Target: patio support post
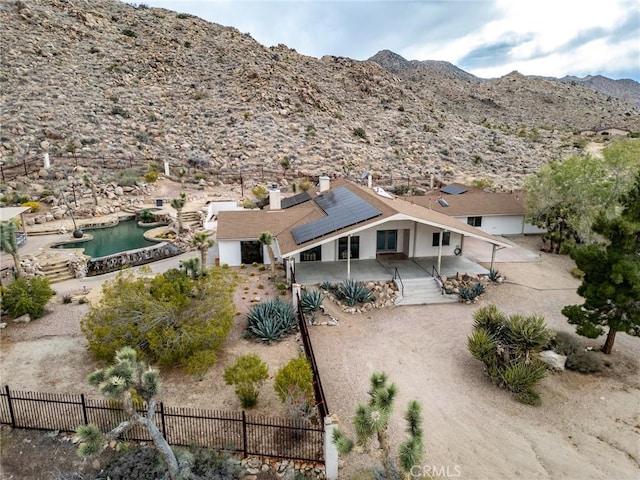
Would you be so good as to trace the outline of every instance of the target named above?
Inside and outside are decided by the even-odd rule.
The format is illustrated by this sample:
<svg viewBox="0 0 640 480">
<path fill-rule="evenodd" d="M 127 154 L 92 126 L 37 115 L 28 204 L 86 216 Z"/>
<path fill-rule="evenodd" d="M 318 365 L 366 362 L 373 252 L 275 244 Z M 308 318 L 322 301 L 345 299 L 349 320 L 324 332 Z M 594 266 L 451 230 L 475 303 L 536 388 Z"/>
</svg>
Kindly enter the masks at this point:
<svg viewBox="0 0 640 480">
<path fill-rule="evenodd" d="M 496 246 L 494 243 L 492 246 L 492 252 L 490 269 L 493 270 L 494 270 L 494 266 L 496 250 Z"/>
<path fill-rule="evenodd" d="M 442 246 L 443 238 L 445 230 L 441 230 L 439 237 L 438 253 L 437 270 L 440 274 L 441 266 Z"/>
<path fill-rule="evenodd" d="M 347 279 L 351 279 L 351 236 L 350 233 L 347 237 Z"/>
</svg>

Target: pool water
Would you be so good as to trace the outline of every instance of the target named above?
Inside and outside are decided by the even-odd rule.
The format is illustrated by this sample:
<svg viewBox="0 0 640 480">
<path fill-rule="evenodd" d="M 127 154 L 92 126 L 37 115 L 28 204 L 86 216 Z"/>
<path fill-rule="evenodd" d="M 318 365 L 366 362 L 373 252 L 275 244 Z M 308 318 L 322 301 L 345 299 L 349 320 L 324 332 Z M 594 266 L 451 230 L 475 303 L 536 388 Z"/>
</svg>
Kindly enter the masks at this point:
<svg viewBox="0 0 640 480">
<path fill-rule="evenodd" d="M 111 227 L 91 229 L 84 231 L 93 237 L 91 240 L 55 245 L 54 248 L 83 248 L 85 255 L 95 258 L 101 257 L 125 251 L 133 250 L 156 244 L 157 242 L 147 240 L 143 235 L 144 231 L 157 227 L 139 227 L 137 220 L 120 221 L 116 226 Z"/>
</svg>

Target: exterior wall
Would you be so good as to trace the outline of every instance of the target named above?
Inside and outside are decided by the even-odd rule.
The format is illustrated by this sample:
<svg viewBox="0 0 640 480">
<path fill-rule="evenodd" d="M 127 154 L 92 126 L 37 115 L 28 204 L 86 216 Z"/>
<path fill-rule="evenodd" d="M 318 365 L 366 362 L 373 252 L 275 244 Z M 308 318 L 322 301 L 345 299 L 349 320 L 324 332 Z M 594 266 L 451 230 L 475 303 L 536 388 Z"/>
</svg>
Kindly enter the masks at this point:
<svg viewBox="0 0 640 480">
<path fill-rule="evenodd" d="M 493 235 L 515 235 L 522 234 L 523 226 L 523 217 L 520 215 L 502 215 L 500 216 L 482 216 L 482 224 L 478 229 L 486 233 Z M 456 218 L 464 223 L 467 223 L 468 217 L 457 217 Z"/>
<path fill-rule="evenodd" d="M 525 223 L 524 226 L 523 233 L 526 234 L 539 234 L 546 233 L 547 229 L 540 228 L 530 223 Z"/>
<path fill-rule="evenodd" d="M 220 263 L 223 264 L 227 264 L 231 266 L 238 266 L 242 263 L 241 260 L 241 248 L 239 240 L 219 240 L 218 244 Z"/>
<path fill-rule="evenodd" d="M 272 243 L 272 247 L 274 255 L 276 262 L 281 262 L 282 260 L 277 242 L 278 241 L 273 241 Z M 268 252 L 267 246 L 263 246 L 263 263 L 266 265 L 270 265 L 270 258 Z M 298 255 L 296 260 L 297 262 L 299 259 L 299 255 Z"/>
<path fill-rule="evenodd" d="M 416 224 L 415 254 L 409 256 L 422 257 L 438 256 L 439 246 L 432 246 L 433 238 L 433 233 L 440 232 L 440 229 L 431 226 L 420 224 Z M 442 247 L 442 255 L 454 255 L 455 248 L 461 245 L 461 235 L 456 233 L 451 232 L 450 245 Z"/>
</svg>

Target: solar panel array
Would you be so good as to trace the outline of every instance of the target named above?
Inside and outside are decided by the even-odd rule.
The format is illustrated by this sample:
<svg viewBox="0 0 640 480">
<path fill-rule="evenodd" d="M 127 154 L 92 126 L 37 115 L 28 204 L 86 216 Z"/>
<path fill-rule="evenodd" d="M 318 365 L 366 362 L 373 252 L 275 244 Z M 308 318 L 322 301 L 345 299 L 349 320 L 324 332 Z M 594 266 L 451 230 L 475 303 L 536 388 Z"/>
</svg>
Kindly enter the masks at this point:
<svg viewBox="0 0 640 480">
<path fill-rule="evenodd" d="M 314 201 L 324 210 L 327 216 L 308 224 L 299 226 L 292 229 L 292 233 L 297 245 L 301 244 L 349 226 L 357 224 L 381 215 L 381 212 L 360 197 L 344 187 L 340 187 L 336 189 L 317 196 Z"/>
<path fill-rule="evenodd" d="M 449 186 L 442 187 L 440 190 L 441 192 L 452 195 L 456 195 L 461 194 L 467 192 L 467 189 L 464 188 L 456 185 L 447 185 Z"/>
<path fill-rule="evenodd" d="M 290 208 L 297 205 L 304 203 L 311 200 L 311 196 L 306 192 L 303 192 L 299 194 L 291 197 L 281 199 L 281 208 L 284 209 Z"/>
</svg>

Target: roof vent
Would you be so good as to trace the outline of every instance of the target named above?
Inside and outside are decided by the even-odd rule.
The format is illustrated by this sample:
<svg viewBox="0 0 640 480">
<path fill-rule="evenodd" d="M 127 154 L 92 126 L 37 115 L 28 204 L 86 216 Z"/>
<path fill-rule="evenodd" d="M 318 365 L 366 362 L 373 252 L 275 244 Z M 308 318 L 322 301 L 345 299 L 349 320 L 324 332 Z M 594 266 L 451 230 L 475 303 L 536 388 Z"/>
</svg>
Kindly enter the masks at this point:
<svg viewBox="0 0 640 480">
<path fill-rule="evenodd" d="M 438 202 L 442 207 L 449 207 L 449 206 L 448 202 L 444 199 L 439 197 Z"/>
</svg>

